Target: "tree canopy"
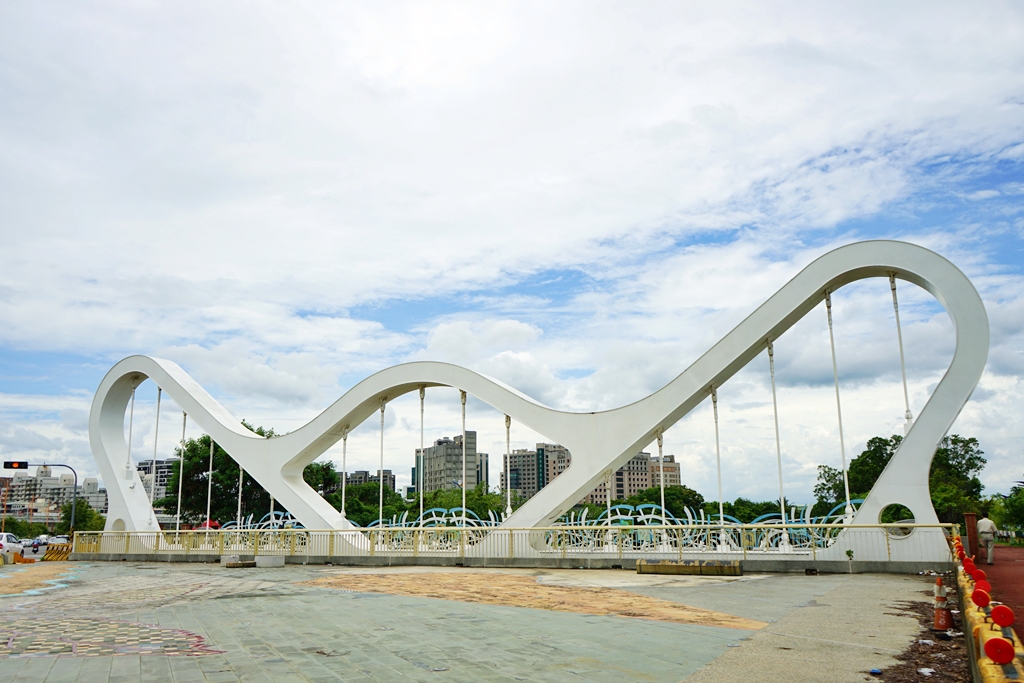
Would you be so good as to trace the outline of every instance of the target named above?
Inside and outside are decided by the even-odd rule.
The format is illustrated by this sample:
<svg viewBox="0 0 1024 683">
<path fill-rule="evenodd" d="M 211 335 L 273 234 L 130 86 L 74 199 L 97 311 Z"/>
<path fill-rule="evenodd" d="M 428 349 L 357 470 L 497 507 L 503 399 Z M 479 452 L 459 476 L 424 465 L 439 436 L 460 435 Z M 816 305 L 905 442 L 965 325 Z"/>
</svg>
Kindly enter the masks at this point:
<svg viewBox="0 0 1024 683">
<path fill-rule="evenodd" d="M 933 506 L 941 522 L 962 522 L 962 512 L 980 510 L 982 485 L 978 476 L 987 462 L 976 438 L 966 438 L 955 434 L 943 438 L 933 457 L 929 475 L 929 484 Z M 848 472 L 851 498 L 865 498 L 875 484 L 902 441 L 902 436 L 893 435 L 889 438 L 875 437 L 868 441 L 866 449 L 849 463 Z M 818 468 L 818 480 L 814 490 L 817 501 L 813 510 L 813 515 L 822 515 L 845 500 L 842 470 L 821 464 Z"/>
<path fill-rule="evenodd" d="M 689 508 L 695 511 L 699 510 L 704 503 L 704 498 L 700 493 L 688 487 L 681 485 L 665 486 L 665 507 L 669 513 L 678 519 L 685 519 L 685 508 Z M 644 504 L 653 504 L 660 505 L 660 487 L 652 487 L 640 491 L 627 499 L 613 501 L 614 504 L 624 503 L 635 507 Z"/>
<path fill-rule="evenodd" d="M 183 524 L 198 525 L 206 521 L 208 475 L 210 463 L 210 436 L 204 434 L 198 438 L 186 440 L 183 448 L 176 449 L 175 455 L 183 460 L 183 467 L 175 467 L 168 482 L 166 497 L 153 502 L 155 506 L 173 514 L 177 508 L 177 499 L 179 472 L 183 470 L 181 485 L 181 511 Z M 239 478 L 239 466 L 230 455 L 215 442 L 213 460 L 213 475 L 210 500 L 210 518 L 223 524 L 236 519 Z M 244 518 L 251 514 L 258 520 L 270 511 L 270 496 L 252 477 L 246 476 L 242 488 L 242 513 Z M 271 439 L 276 435 L 272 429 L 251 426 L 243 421 L 243 425 L 260 436 Z"/>
<path fill-rule="evenodd" d="M 929 478 L 932 502 L 941 522 L 961 522 L 963 511 L 977 511 L 985 506 L 981 499 L 982 485 L 978 477 L 986 462 L 976 438 L 967 438 L 954 434 L 943 439 L 933 458 Z M 189 440 L 175 453 L 184 459 L 182 486 L 182 516 L 185 523 L 196 525 L 205 522 L 210 445 L 209 435 Z M 903 440 L 901 435 L 870 438 L 864 451 L 850 461 L 848 470 L 851 498 L 866 498 Z M 224 523 L 235 519 L 237 511 L 239 467 L 219 445 L 215 445 L 212 488 L 211 519 Z M 365 527 L 379 518 L 379 482 L 347 486 L 345 515 L 353 522 Z M 811 514 L 820 517 L 846 499 L 841 469 L 820 465 L 814 493 L 817 500 Z M 303 471 L 304 480 L 337 509 L 341 509 L 341 477 L 331 461 L 310 463 Z M 705 516 L 718 516 L 718 505 L 687 486 L 665 486 L 665 506 L 674 517 L 685 518 L 685 508 L 705 511 Z M 779 513 L 779 501 L 752 501 L 741 497 L 723 504 L 725 514 L 747 524 L 761 515 Z M 467 508 L 485 521 L 490 511 L 501 517 L 507 501 L 502 493 L 488 491 L 483 484 L 467 492 Z M 270 496 L 255 480 L 247 476 L 242 487 L 242 515 L 259 519 L 269 512 Z M 387 521 L 407 513 L 410 521 L 419 515 L 419 497 L 407 501 L 396 491 L 385 489 L 383 516 Z M 453 509 L 463 505 L 460 489 L 431 491 L 425 495 L 424 509 L 438 508 Z M 1024 526 L 1024 481 L 1002 504 L 1003 514 Z M 612 501 L 635 506 L 660 503 L 660 487 L 650 487 L 625 500 Z M 175 468 L 169 480 L 167 497 L 154 502 L 156 506 L 172 512 L 176 509 L 179 468 Z M 95 523 L 95 511 L 79 510 L 77 528 L 82 530 Z M 887 510 L 885 521 L 896 521 L 912 514 L 905 509 Z M 276 436 L 273 430 L 242 424 L 266 439 Z M 588 506 L 594 518 L 600 514 L 604 506 Z M 518 508 L 522 501 L 515 495 L 511 507 Z"/>
<path fill-rule="evenodd" d="M 75 531 L 103 531 L 105 524 L 105 517 L 90 506 L 86 500 L 78 499 L 74 507 L 75 522 L 74 527 Z M 56 524 L 55 531 L 59 534 L 68 534 L 71 526 L 72 503 L 68 502 L 62 505 L 61 520 Z"/>
<path fill-rule="evenodd" d="M 998 502 L 1001 509 L 999 523 L 1003 526 L 1011 526 L 1020 529 L 1024 529 L 1024 481 L 1020 481 L 1011 489 L 1010 494 Z"/>
</svg>

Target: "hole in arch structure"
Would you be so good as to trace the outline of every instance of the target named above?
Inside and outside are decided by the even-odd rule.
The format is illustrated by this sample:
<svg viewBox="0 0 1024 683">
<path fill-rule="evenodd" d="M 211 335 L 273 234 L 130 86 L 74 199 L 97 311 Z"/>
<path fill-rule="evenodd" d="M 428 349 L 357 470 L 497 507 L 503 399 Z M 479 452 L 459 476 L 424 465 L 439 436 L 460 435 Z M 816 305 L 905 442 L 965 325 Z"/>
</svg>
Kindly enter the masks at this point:
<svg viewBox="0 0 1024 683">
<path fill-rule="evenodd" d="M 989 349 L 989 326 L 982 300 L 968 278 L 948 260 L 925 248 L 899 241 L 860 241 L 834 250 L 813 261 L 671 382 L 656 392 L 627 406 L 599 412 L 573 413 L 546 407 L 500 382 L 457 365 L 435 362 L 414 362 L 385 369 L 360 382 L 310 422 L 287 435 L 265 440 L 247 429 L 173 361 L 133 355 L 117 363 L 104 378 L 95 394 L 90 415 L 90 444 L 109 494 L 108 526 L 118 519 L 126 530 L 155 531 L 155 519 L 134 464 L 127 468 L 128 452 L 123 425 L 133 383 L 153 379 L 184 411 L 308 529 L 350 529 L 353 525 L 302 480 L 302 469 L 342 438 L 343 432 L 378 414 L 381 398 L 391 400 L 422 387 L 446 386 L 461 389 L 571 450 L 573 464 L 508 517 L 501 526 L 518 528 L 550 525 L 643 447 L 709 397 L 710 387 L 721 385 L 823 300 L 826 292 L 865 278 L 895 276 L 926 289 L 942 304 L 952 320 L 957 341 L 951 364 L 852 522 L 876 525 L 883 507 L 896 503 L 915 511 L 918 523 L 938 523 L 929 496 L 928 474 L 934 451 L 971 395 L 984 369 Z M 931 554 L 940 552 L 945 545 L 937 529 Z M 886 550 L 889 559 L 899 559 L 899 546 Z M 913 559 L 925 559 L 917 545 Z"/>
</svg>

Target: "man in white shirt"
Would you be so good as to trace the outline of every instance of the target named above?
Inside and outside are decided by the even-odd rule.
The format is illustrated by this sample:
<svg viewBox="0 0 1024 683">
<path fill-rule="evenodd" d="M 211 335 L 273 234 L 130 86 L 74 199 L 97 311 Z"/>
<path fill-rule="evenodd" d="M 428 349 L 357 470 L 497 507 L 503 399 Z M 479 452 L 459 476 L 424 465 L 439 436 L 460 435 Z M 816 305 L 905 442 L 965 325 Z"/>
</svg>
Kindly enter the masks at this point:
<svg viewBox="0 0 1024 683">
<path fill-rule="evenodd" d="M 980 545 L 987 550 L 987 564 L 992 565 L 994 554 L 995 536 L 997 529 L 996 525 L 989 519 L 987 513 L 983 513 L 977 523 L 977 528 Z"/>
</svg>

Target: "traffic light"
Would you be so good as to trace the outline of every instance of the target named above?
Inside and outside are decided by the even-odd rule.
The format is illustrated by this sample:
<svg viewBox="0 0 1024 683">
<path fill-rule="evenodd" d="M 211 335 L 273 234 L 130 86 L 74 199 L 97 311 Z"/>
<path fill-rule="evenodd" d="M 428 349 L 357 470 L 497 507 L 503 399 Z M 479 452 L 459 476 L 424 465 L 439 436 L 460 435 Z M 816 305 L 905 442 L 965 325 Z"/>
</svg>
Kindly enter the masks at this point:
<svg viewBox="0 0 1024 683">
<path fill-rule="evenodd" d="M 4 461 L 4 469 L 28 469 L 29 465 L 27 461 Z"/>
</svg>

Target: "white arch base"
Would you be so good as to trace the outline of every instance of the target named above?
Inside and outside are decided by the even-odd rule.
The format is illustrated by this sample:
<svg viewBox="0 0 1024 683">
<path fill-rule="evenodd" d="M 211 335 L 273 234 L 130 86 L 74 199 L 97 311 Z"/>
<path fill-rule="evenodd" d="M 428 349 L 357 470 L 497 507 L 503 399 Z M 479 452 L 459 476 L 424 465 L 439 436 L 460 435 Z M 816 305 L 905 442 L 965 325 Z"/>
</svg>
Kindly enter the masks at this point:
<svg viewBox="0 0 1024 683">
<path fill-rule="evenodd" d="M 627 406 L 603 412 L 569 413 L 543 406 L 499 382 L 458 366 L 433 362 L 416 362 L 388 368 L 362 381 L 305 426 L 284 436 L 266 440 L 248 430 L 174 362 L 143 356 L 131 356 L 116 364 L 104 378 L 94 397 L 90 417 L 90 444 L 109 494 L 108 530 L 156 531 L 155 518 L 133 464 L 129 463 L 123 423 L 133 384 L 152 378 L 188 415 L 308 529 L 352 529 L 346 519 L 302 480 L 302 469 L 342 438 L 342 434 L 378 412 L 381 398 L 392 399 L 425 386 L 449 386 L 465 391 L 567 448 L 574 454 L 571 466 L 511 515 L 502 526 L 523 528 L 550 525 L 625 462 L 709 396 L 710 387 L 722 384 L 824 299 L 825 293 L 864 278 L 895 276 L 929 290 L 945 307 L 955 327 L 956 350 L 950 366 L 852 523 L 877 524 L 882 508 L 893 503 L 907 506 L 920 524 L 938 522 L 929 497 L 928 474 L 933 453 L 969 398 L 985 366 L 989 345 L 989 325 L 982 301 L 967 277 L 946 259 L 922 247 L 895 241 L 865 241 L 838 248 L 811 263 L 680 375 L 654 394 Z"/>
</svg>

